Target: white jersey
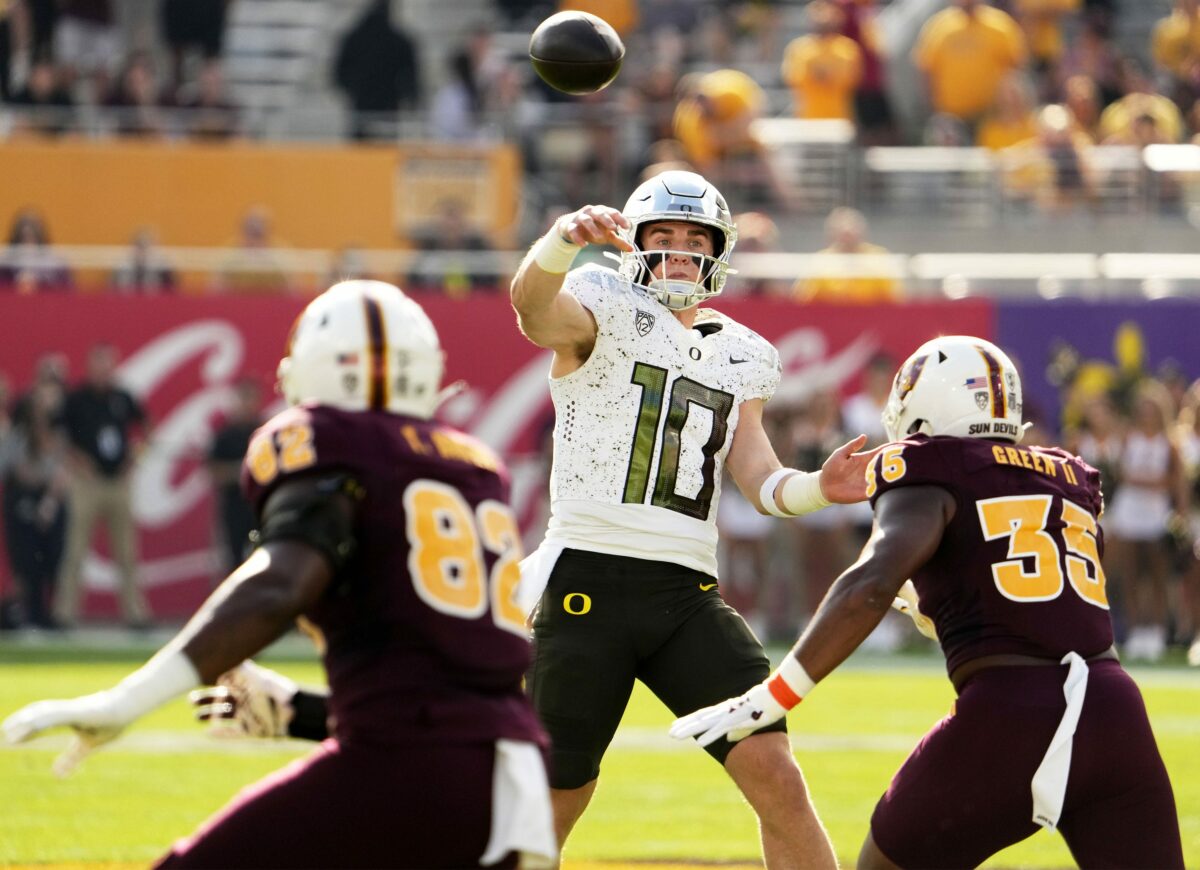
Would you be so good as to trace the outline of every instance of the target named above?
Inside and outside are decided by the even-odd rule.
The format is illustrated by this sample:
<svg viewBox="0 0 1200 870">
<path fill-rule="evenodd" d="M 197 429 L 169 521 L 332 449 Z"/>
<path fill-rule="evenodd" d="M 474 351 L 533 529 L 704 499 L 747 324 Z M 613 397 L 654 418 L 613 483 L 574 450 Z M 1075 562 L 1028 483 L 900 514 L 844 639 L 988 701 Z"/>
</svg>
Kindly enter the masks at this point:
<svg viewBox="0 0 1200 870">
<path fill-rule="evenodd" d="M 568 273 L 562 292 L 571 292 L 593 315 L 597 325 L 596 344 L 589 358 L 578 370 L 549 382 L 556 414 L 548 544 L 675 563 L 716 576 L 717 511 L 724 461 L 733 439 L 742 401 L 771 398 L 780 380 L 780 361 L 775 348 L 758 334 L 711 309 L 699 309 L 693 328 L 684 327 L 669 310 L 612 270 L 589 265 Z"/>
</svg>

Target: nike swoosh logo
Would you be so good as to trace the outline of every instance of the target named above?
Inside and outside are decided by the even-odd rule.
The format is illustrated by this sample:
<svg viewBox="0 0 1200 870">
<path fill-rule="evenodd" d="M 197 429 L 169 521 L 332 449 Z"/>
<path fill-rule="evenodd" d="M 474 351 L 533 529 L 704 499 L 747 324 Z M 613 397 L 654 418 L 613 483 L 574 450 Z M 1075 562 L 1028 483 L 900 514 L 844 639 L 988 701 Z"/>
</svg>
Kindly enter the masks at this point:
<svg viewBox="0 0 1200 870">
<path fill-rule="evenodd" d="M 699 589 L 702 591 L 707 591 L 714 588 L 719 584 L 716 583 L 709 584 L 699 584 Z"/>
<path fill-rule="evenodd" d="M 730 356 L 729 360 L 730 364 L 736 365 L 744 363 L 749 361 L 745 358 L 740 359 Z"/>
</svg>

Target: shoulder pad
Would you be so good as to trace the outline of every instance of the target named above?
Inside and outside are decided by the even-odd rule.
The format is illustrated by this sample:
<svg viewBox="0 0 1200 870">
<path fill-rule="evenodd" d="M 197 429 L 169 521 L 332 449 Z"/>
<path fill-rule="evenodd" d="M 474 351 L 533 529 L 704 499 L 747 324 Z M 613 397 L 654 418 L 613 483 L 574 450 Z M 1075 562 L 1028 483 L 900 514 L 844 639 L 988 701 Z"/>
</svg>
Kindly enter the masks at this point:
<svg viewBox="0 0 1200 870">
<path fill-rule="evenodd" d="M 576 297 L 583 304 L 595 313 L 595 308 L 602 308 L 613 303 L 615 297 L 619 297 L 625 288 L 622 284 L 629 285 L 615 271 L 590 263 L 567 272 L 561 289 Z"/>
<path fill-rule="evenodd" d="M 703 309 L 703 322 L 715 322 L 721 325 L 721 341 L 722 353 L 728 356 L 730 366 L 735 367 L 741 376 L 743 385 L 743 398 L 769 400 L 777 390 L 782 376 L 781 362 L 778 351 L 770 342 L 754 331 L 721 313 L 710 309 Z"/>
<path fill-rule="evenodd" d="M 929 438 L 925 436 L 914 437 L 885 445 L 867 469 L 867 495 L 872 505 L 885 491 L 905 486 L 932 485 L 954 491 L 956 481 L 963 472 L 963 457 L 954 449 L 962 439 Z"/>
<path fill-rule="evenodd" d="M 243 492 L 253 504 L 259 505 L 264 497 L 282 481 L 299 474 L 307 475 L 324 470 L 353 468 L 356 463 L 356 452 L 347 431 L 350 425 L 345 412 L 319 405 L 300 405 L 282 411 L 257 430 L 252 437 L 242 466 L 241 483 Z"/>
<path fill-rule="evenodd" d="M 593 264 L 588 264 L 569 273 L 562 289 L 570 293 L 593 314 L 600 334 L 624 335 L 626 330 L 645 336 L 661 318 L 671 317 L 671 313 L 658 302 L 637 289 L 631 282 L 613 270 Z"/>
</svg>

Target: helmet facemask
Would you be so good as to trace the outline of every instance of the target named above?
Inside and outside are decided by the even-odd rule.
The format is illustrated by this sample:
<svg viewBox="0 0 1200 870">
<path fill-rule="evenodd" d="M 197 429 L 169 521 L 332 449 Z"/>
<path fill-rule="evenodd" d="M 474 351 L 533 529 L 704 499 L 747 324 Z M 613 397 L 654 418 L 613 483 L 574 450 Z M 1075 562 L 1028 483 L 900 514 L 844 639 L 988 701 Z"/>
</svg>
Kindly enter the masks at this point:
<svg viewBox="0 0 1200 870">
<path fill-rule="evenodd" d="M 721 293 L 731 270 L 730 257 L 736 241 L 737 232 L 724 199 L 703 177 L 691 172 L 667 171 L 645 182 L 634 191 L 623 212 L 630 226 L 621 233 L 633 250 L 620 254 L 618 272 L 671 310 L 686 309 Z M 709 255 L 690 251 L 642 247 L 644 229 L 653 223 L 679 222 L 700 225 L 708 231 L 713 243 L 713 253 Z M 685 257 L 698 262 L 699 268 L 695 277 L 686 279 L 656 278 L 652 270 L 673 256 Z"/>
<path fill-rule="evenodd" d="M 709 231 L 714 243 L 714 255 L 668 248 L 643 249 L 639 240 L 630 240 L 635 250 L 624 254 L 621 272 L 634 283 L 642 287 L 669 309 L 682 310 L 720 294 L 731 271 L 728 261 L 719 255 L 725 247 L 721 232 L 710 226 Z M 669 277 L 676 258 L 684 258 L 696 272 L 693 278 Z M 642 222 L 640 228 L 644 228 L 649 222 Z M 637 238 L 637 230 L 630 234 Z"/>
</svg>

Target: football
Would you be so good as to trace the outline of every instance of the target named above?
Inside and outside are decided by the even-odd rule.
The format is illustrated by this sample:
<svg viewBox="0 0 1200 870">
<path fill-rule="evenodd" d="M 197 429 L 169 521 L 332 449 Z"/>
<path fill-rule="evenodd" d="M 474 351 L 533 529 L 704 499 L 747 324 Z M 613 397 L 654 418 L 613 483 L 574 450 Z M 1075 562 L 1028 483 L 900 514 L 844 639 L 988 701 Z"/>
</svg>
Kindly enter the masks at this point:
<svg viewBox="0 0 1200 870">
<path fill-rule="evenodd" d="M 599 17 L 580 11 L 564 11 L 551 16 L 542 22 L 531 35 L 529 53 L 534 69 L 546 83 L 557 90 L 574 95 L 594 93 L 608 86 L 619 73 L 625 53 L 624 45 L 615 30 Z"/>
</svg>

